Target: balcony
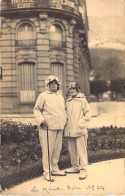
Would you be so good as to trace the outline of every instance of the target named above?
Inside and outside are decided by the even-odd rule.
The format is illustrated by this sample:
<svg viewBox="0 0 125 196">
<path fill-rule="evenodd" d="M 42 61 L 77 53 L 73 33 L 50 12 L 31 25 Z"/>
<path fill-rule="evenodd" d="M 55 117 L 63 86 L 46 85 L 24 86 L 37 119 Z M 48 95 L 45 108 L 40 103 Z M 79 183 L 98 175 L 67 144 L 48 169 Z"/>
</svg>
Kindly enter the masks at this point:
<svg viewBox="0 0 125 196">
<path fill-rule="evenodd" d="M 27 48 L 31 47 L 36 46 L 36 39 L 28 39 L 30 40 L 26 39 L 28 40 L 16 40 L 15 43 L 16 47 L 23 47 Z"/>
<path fill-rule="evenodd" d="M 66 42 L 62 41 L 50 40 L 50 47 L 53 48 L 59 48 L 57 49 L 62 48 L 66 48 Z"/>
<path fill-rule="evenodd" d="M 15 13 L 17 9 L 23 9 L 23 11 L 27 11 L 27 9 L 29 10 L 31 8 L 36 10 L 37 8 L 50 9 L 51 11 L 56 10 L 60 12 L 61 11 L 67 11 L 67 13 L 74 14 L 80 16 L 79 7 L 79 2 L 75 0 L 70 0 L 72 1 L 66 0 L 67 1 L 59 0 L 3 0 L 1 4 L 1 9 L 3 13 L 9 10 L 11 11 L 15 11 Z"/>
</svg>

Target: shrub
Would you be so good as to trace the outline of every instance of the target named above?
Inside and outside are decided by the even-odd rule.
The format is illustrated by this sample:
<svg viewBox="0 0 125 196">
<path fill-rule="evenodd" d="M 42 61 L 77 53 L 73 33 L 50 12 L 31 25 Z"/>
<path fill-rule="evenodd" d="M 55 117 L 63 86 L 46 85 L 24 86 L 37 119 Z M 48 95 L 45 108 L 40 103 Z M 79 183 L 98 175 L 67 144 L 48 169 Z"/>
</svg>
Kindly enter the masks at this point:
<svg viewBox="0 0 125 196">
<path fill-rule="evenodd" d="M 2 140 L 1 144 L 1 165 L 2 167 L 0 177 L 3 182 L 6 182 L 5 176 L 8 180 L 11 176 L 15 175 L 14 179 L 17 179 L 17 176 L 21 175 L 20 180 L 27 179 L 31 177 L 37 176 L 41 174 L 42 170 L 42 162 L 41 160 L 42 156 L 41 147 L 39 142 L 39 138 L 38 131 L 37 127 L 30 124 L 27 125 L 20 122 L 14 122 L 10 120 L 5 120 L 1 119 L 1 136 Z M 119 158 L 117 157 L 122 157 L 125 155 L 124 151 L 125 145 L 125 128 L 121 127 L 119 128 L 111 126 L 109 127 L 105 127 L 89 129 L 88 132 L 89 137 L 88 138 L 88 154 L 90 162 L 96 162 L 96 161 L 109 159 L 114 157 Z M 63 169 L 70 166 L 70 158 L 68 150 L 67 138 L 63 138 L 63 141 L 61 155 L 59 163 L 60 168 Z M 2 184 L 3 187 L 10 186 L 6 184 Z M 28 176 L 28 171 L 30 172 L 29 177 Z M 15 181 L 10 184 L 17 183 Z M 27 174 L 25 177 L 25 171 Z M 22 172 L 24 173 L 22 176 Z M 116 151 L 117 148 L 117 153 Z"/>
<path fill-rule="evenodd" d="M 37 161 L 41 156 L 41 148 L 39 143 L 38 130 L 33 126 L 31 124 L 27 125 L 23 124 L 19 122 L 15 122 L 8 120 L 1 120 L 1 137 L 2 143 L 1 141 L 2 146 L 1 149 L 2 155 L 1 159 L 2 163 L 2 166 L 6 165 L 6 161 L 8 165 L 19 165 L 27 161 L 27 159 L 32 159 L 30 160 Z"/>
</svg>

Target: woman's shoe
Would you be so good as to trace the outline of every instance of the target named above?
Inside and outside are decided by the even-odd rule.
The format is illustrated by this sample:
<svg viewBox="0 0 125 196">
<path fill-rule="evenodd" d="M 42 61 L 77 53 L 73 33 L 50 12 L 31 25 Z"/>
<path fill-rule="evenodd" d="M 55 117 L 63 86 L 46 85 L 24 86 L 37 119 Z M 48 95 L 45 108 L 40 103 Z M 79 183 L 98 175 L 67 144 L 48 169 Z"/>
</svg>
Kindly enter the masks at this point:
<svg viewBox="0 0 125 196">
<path fill-rule="evenodd" d="M 66 170 L 65 169 L 65 173 L 79 173 L 81 171 L 78 169 L 70 168 Z"/>
<path fill-rule="evenodd" d="M 55 182 L 53 181 L 55 181 L 53 177 L 48 173 L 44 176 L 47 181 Z"/>
<path fill-rule="evenodd" d="M 84 170 L 80 170 L 80 173 L 79 180 L 84 180 L 87 176 L 87 172 Z"/>
<path fill-rule="evenodd" d="M 58 170 L 56 171 L 52 171 L 52 176 L 66 176 L 66 173 L 64 171 Z"/>
</svg>

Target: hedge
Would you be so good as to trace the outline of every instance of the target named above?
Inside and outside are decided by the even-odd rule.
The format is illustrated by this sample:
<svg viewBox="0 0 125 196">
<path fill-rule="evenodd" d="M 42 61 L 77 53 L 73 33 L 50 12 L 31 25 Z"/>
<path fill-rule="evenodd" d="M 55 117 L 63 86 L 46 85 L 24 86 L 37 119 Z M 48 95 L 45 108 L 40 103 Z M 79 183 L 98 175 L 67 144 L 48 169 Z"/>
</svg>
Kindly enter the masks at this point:
<svg viewBox="0 0 125 196">
<path fill-rule="evenodd" d="M 1 166 L 1 172 L 0 177 L 2 188 L 11 187 L 11 186 L 40 175 L 43 173 L 42 167 L 42 158 L 41 147 L 39 141 L 38 130 L 37 126 L 33 126 L 32 124 L 24 124 L 20 122 L 15 122 L 5 119 L 1 119 L 1 161 L 0 159 Z M 110 159 L 116 158 L 120 158 L 125 157 L 125 151 L 124 153 L 125 143 L 125 128 L 123 127 L 118 128 L 111 126 L 109 127 L 105 127 L 90 129 L 88 131 L 89 135 L 88 140 L 88 149 L 89 163 Z M 71 166 L 69 153 L 68 150 L 67 139 L 63 137 L 63 145 L 60 158 L 59 164 L 60 170 Z"/>
</svg>

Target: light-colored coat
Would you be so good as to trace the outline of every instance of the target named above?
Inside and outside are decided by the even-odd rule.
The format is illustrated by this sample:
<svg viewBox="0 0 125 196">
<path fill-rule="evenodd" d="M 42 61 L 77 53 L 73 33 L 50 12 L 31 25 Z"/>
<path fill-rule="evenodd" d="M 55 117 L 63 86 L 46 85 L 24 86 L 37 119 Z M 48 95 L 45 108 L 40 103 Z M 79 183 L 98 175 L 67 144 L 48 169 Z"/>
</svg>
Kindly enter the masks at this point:
<svg viewBox="0 0 125 196">
<path fill-rule="evenodd" d="M 75 98 L 69 98 L 66 103 L 66 107 L 68 119 L 65 129 L 64 134 L 64 136 L 69 137 L 78 137 L 87 134 L 87 125 L 91 118 L 90 109 L 89 105 L 83 94 L 79 93 Z"/>
<path fill-rule="evenodd" d="M 61 129 L 63 130 L 67 120 L 67 117 L 65 109 L 65 104 L 63 96 L 59 93 L 58 92 L 54 93 L 49 91 L 45 91 L 39 95 L 34 108 L 34 113 L 35 117 L 38 122 L 39 127 L 40 125 L 45 119 L 48 125 L 48 129 L 52 130 L 56 130 Z"/>
</svg>

